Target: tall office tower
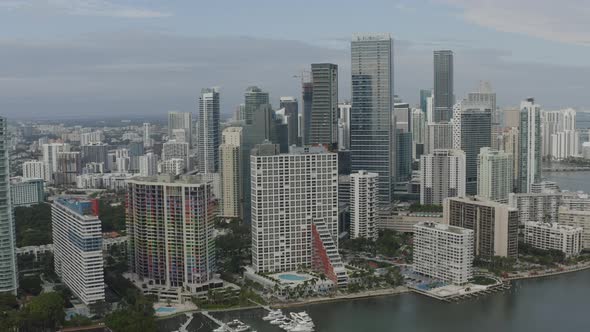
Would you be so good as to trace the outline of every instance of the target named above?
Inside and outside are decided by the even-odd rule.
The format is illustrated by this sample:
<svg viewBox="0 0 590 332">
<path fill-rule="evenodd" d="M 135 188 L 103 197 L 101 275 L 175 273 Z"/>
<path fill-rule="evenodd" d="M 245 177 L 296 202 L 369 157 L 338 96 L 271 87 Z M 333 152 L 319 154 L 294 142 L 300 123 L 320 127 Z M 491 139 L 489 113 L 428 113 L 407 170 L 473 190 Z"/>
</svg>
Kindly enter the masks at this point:
<svg viewBox="0 0 590 332">
<path fill-rule="evenodd" d="M 52 205 L 52 220 L 54 255 L 54 266 L 55 272 L 72 292 L 77 297 L 86 305 L 105 300 L 104 271 L 102 244 L 102 232 L 101 221 L 98 217 L 98 200 L 87 200 L 65 196 L 59 196 Z"/>
<path fill-rule="evenodd" d="M 86 145 L 102 143 L 104 139 L 104 135 L 102 131 L 93 131 L 95 132 L 84 133 L 80 134 L 80 145 Z"/>
<path fill-rule="evenodd" d="M 395 128 L 403 131 L 404 132 L 411 132 L 412 124 L 411 125 L 412 115 L 412 110 L 409 104 L 401 102 L 395 102 L 394 107 L 393 117 L 394 115 Z"/>
<path fill-rule="evenodd" d="M 143 137 L 142 135 L 144 147 L 148 148 L 153 146 L 153 141 L 151 138 L 151 124 L 149 123 L 143 123 Z"/>
<path fill-rule="evenodd" d="M 513 187 L 515 188 L 518 184 L 518 177 L 520 172 L 519 163 L 520 162 L 519 151 L 520 146 L 519 141 L 520 135 L 518 127 L 512 127 L 504 130 L 501 134 L 501 140 L 499 143 L 499 149 L 511 154 L 512 154 L 513 168 Z"/>
<path fill-rule="evenodd" d="M 527 222 L 547 222 L 551 223 L 560 222 L 558 218 L 559 210 L 562 194 L 558 192 L 546 192 L 542 193 L 510 193 L 508 204 L 512 207 L 517 209 L 519 214 L 519 221 L 522 225 Z"/>
<path fill-rule="evenodd" d="M 452 123 L 427 123 L 426 126 L 424 148 L 424 154 L 429 154 L 433 153 L 436 149 L 453 149 L 453 127 Z"/>
<path fill-rule="evenodd" d="M 353 171 L 365 170 L 379 174 L 378 185 L 378 202 L 380 206 L 386 208 L 392 202 L 395 160 L 394 149 L 395 132 L 392 121 L 392 114 L 394 103 L 393 58 L 393 40 L 389 34 L 358 34 L 353 36 L 351 44 L 352 102 L 350 135 L 351 139 L 351 166 Z"/>
<path fill-rule="evenodd" d="M 245 95 L 245 100 L 244 113 L 243 117 L 247 124 L 253 124 L 253 115 L 260 107 L 260 106 L 269 104 L 269 96 L 268 92 L 262 91 L 259 87 L 255 86 L 251 86 L 246 89 Z"/>
<path fill-rule="evenodd" d="M 184 130 L 184 136 L 188 144 L 189 142 L 189 147 L 191 146 L 192 130 L 193 125 L 192 122 L 192 114 L 188 112 L 168 112 L 168 139 L 171 140 L 175 137 L 174 132 L 175 129 L 180 129 Z"/>
<path fill-rule="evenodd" d="M 413 253 L 413 270 L 421 274 L 429 276 L 438 280 L 442 280 L 459 285 L 467 283 L 473 276 L 473 271 L 472 266 L 474 258 L 473 250 L 474 246 L 474 234 L 473 230 L 428 221 L 426 222 L 421 222 L 413 226 L 414 239 L 413 244 L 414 248 Z"/>
<path fill-rule="evenodd" d="M 427 102 L 428 98 L 432 97 L 432 90 L 428 89 L 421 89 L 420 92 L 420 108 L 423 113 L 426 113 L 427 111 Z"/>
<path fill-rule="evenodd" d="M 82 169 L 81 162 L 80 152 L 58 152 L 57 159 L 58 166 L 56 171 L 54 175 L 55 184 L 67 186 L 75 184 L 77 176 L 81 174 Z"/>
<path fill-rule="evenodd" d="M 400 129 L 396 129 L 395 147 L 395 156 L 396 154 L 395 163 L 396 165 L 394 175 L 395 173 L 395 182 L 406 182 L 410 180 L 412 172 L 412 132 L 406 132 Z"/>
<path fill-rule="evenodd" d="M 412 151 L 412 157 L 414 160 L 419 159 L 424 152 L 424 145 L 426 138 L 426 123 L 425 121 L 426 117 L 424 112 L 420 109 L 413 109 L 412 114 L 412 119 L 411 121 L 412 127 L 411 131 L 413 144 Z"/>
<path fill-rule="evenodd" d="M 222 143 L 219 148 L 220 160 L 221 186 L 221 199 L 220 216 L 228 218 L 243 218 L 243 190 L 242 186 L 243 180 L 242 153 L 241 148 L 243 141 L 242 132 L 244 128 L 238 127 L 228 127 L 222 131 Z"/>
<path fill-rule="evenodd" d="M 376 240 L 378 236 L 377 228 L 379 215 L 377 209 L 377 185 L 378 173 L 369 173 L 365 171 L 360 171 L 350 175 L 350 239 L 363 238 Z"/>
<path fill-rule="evenodd" d="M 157 163 L 158 159 L 156 155 L 152 152 L 148 152 L 148 153 L 142 156 L 139 156 L 139 175 L 142 176 L 153 176 L 157 174 Z"/>
<path fill-rule="evenodd" d="M 496 137 L 500 134 L 502 127 L 502 113 L 497 109 L 496 98 L 496 93 L 492 89 L 490 82 L 481 81 L 478 90 L 475 92 L 468 93 L 466 100 L 471 103 L 490 105 L 489 106 L 491 114 L 491 131 L 490 144 L 493 149 L 498 149 Z"/>
<path fill-rule="evenodd" d="M 447 122 L 451 120 L 454 101 L 454 80 L 453 57 L 453 52 L 450 50 L 439 50 L 434 52 L 434 88 L 433 92 L 434 98 L 434 122 Z"/>
<path fill-rule="evenodd" d="M 490 101 L 476 101 L 472 102 L 464 100 L 454 105 L 453 118 L 453 148 L 463 150 L 466 157 L 466 194 L 471 195 L 477 194 L 477 166 L 478 156 L 482 147 L 491 147 L 491 128 L 492 108 Z"/>
<path fill-rule="evenodd" d="M 81 151 L 82 164 L 93 163 L 91 162 L 98 163 L 107 163 L 107 158 L 109 147 L 107 144 L 101 143 L 93 143 L 86 145 L 80 145 Z"/>
<path fill-rule="evenodd" d="M 0 116 L 0 214 L 0 293 L 9 292 L 16 295 L 18 286 L 16 257 L 15 250 L 16 246 L 15 229 L 10 191 L 9 180 L 10 175 L 9 166 L 9 144 L 10 140 L 8 130 L 6 118 Z"/>
<path fill-rule="evenodd" d="M 129 266 L 132 273 L 146 284 L 151 293 L 158 295 L 160 299 L 170 299 L 176 301 L 181 301 L 200 291 L 206 291 L 212 280 L 215 269 L 215 247 L 213 233 L 213 224 L 217 214 L 217 201 L 212 192 L 212 184 L 196 176 L 182 176 L 177 180 L 172 176 L 161 176 L 155 177 L 136 177 L 127 181 L 126 202 L 126 222 L 128 241 Z"/>
<path fill-rule="evenodd" d="M 337 116 L 338 94 L 338 66 L 334 64 L 325 63 L 311 64 L 312 83 L 313 87 L 310 126 L 309 140 L 308 144 L 312 145 L 317 144 L 323 144 L 332 145 L 337 143 L 337 132 L 338 120 Z"/>
<path fill-rule="evenodd" d="M 508 203 L 508 195 L 513 191 L 513 171 L 512 154 L 503 151 L 493 150 L 491 148 L 485 147 L 480 150 L 477 166 L 478 166 L 478 182 L 477 195 L 488 200 L 504 203 Z"/>
<path fill-rule="evenodd" d="M 130 161 L 129 159 L 130 164 L 129 169 L 132 172 L 139 172 L 139 158 L 145 154 L 145 149 L 142 141 L 133 141 L 128 144 L 129 157 Z"/>
<path fill-rule="evenodd" d="M 338 103 L 338 150 L 350 150 L 350 117 L 352 105 L 348 102 Z"/>
<path fill-rule="evenodd" d="M 526 193 L 531 191 L 531 184 L 541 181 L 541 147 L 542 143 L 541 134 L 541 110 L 539 105 L 534 103 L 534 98 L 529 98 L 521 103 L 520 119 L 519 156 L 520 157 L 519 164 L 520 169 L 518 191 L 522 193 Z"/>
<path fill-rule="evenodd" d="M 58 166 L 58 161 L 57 157 L 59 152 L 66 152 L 70 151 L 70 145 L 67 143 L 49 143 L 47 144 L 43 144 L 42 147 L 43 161 L 45 165 L 45 174 L 44 179 L 48 182 L 53 183 L 53 173 L 57 172 Z"/>
<path fill-rule="evenodd" d="M 313 99 L 313 84 L 310 77 L 306 77 L 311 75 L 304 72 L 302 79 L 302 100 L 303 102 L 301 118 L 302 125 L 300 127 L 302 145 L 308 145 L 310 137 L 311 131 L 311 118 Z"/>
<path fill-rule="evenodd" d="M 164 161 L 171 159 L 183 159 L 186 171 L 190 170 L 189 157 L 189 147 L 188 143 L 184 142 L 177 142 L 173 140 L 164 143 L 162 147 L 162 155 L 161 159 Z"/>
<path fill-rule="evenodd" d="M 286 120 L 288 129 L 288 146 L 296 145 L 300 145 L 299 139 L 298 116 L 299 118 L 298 102 L 296 98 L 288 96 L 284 97 L 280 97 L 279 104 L 279 109 L 284 109 L 284 116 Z"/>
<path fill-rule="evenodd" d="M 422 156 L 420 162 L 420 173 L 421 177 L 420 188 L 420 203 L 430 205 L 441 205 L 444 199 L 451 197 L 461 197 L 465 196 L 465 155 L 463 151 L 459 150 L 444 150 L 434 150 L 432 154 Z"/>
<path fill-rule="evenodd" d="M 35 179 L 39 178 L 41 179 L 45 179 L 45 167 L 43 162 L 41 161 L 27 161 L 22 163 L 23 178 L 28 179 Z"/>
<path fill-rule="evenodd" d="M 346 272 L 338 254 L 338 165 L 336 153 L 330 153 L 322 146 L 299 148 L 294 147 L 289 154 L 280 154 L 277 144 L 264 143 L 252 150 L 251 161 L 252 175 L 251 179 L 252 195 L 252 264 L 256 272 L 292 271 L 304 267 L 323 268 L 323 272 L 331 279 L 339 283 L 340 277 L 346 278 Z M 286 176 L 275 176 L 282 173 Z"/>
<path fill-rule="evenodd" d="M 219 171 L 219 149 L 221 132 L 220 131 L 220 100 L 217 88 L 202 89 L 199 101 L 199 145 L 198 149 L 199 155 L 199 171 L 202 173 L 214 173 Z"/>
<path fill-rule="evenodd" d="M 21 177 L 14 177 L 10 179 L 10 190 L 12 207 L 25 206 L 29 206 L 41 203 L 43 202 L 45 197 L 44 190 L 44 181 L 40 178 L 31 178 L 29 179 Z"/>
<path fill-rule="evenodd" d="M 443 222 L 449 225 L 461 227 L 473 230 L 475 239 L 474 243 L 475 251 L 475 256 L 489 261 L 493 256 L 509 257 L 516 258 L 518 254 L 518 210 L 507 205 L 491 201 L 482 200 L 474 197 L 466 198 L 456 197 L 445 200 L 443 210 Z"/>
</svg>

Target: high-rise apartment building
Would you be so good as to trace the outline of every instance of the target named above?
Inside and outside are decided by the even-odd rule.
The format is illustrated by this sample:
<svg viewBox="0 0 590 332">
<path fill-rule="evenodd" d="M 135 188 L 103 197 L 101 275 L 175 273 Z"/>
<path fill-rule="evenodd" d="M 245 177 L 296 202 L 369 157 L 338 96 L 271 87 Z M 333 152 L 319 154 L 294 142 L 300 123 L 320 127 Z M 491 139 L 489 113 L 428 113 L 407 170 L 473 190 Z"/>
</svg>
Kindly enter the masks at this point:
<svg viewBox="0 0 590 332">
<path fill-rule="evenodd" d="M 23 178 L 28 179 L 38 179 L 36 178 L 45 179 L 46 172 L 45 171 L 45 164 L 41 161 L 27 161 L 22 163 Z"/>
<path fill-rule="evenodd" d="M 44 190 L 44 180 L 40 178 L 30 178 L 16 177 L 10 179 L 10 186 L 11 202 L 13 207 L 35 205 L 43 202 L 45 197 Z"/>
<path fill-rule="evenodd" d="M 519 183 L 518 179 L 520 172 L 519 164 L 520 162 L 520 156 L 519 151 L 520 147 L 519 140 L 520 135 L 518 127 L 511 127 L 503 131 L 500 135 L 501 139 L 498 143 L 499 150 L 503 150 L 504 152 L 512 154 L 513 170 L 513 189 L 517 187 Z"/>
<path fill-rule="evenodd" d="M 586 210 L 576 210 L 563 206 L 559 208 L 559 212 L 558 219 L 560 224 L 576 227 L 580 227 L 583 229 L 582 238 L 582 249 L 590 249 L 590 211 Z"/>
<path fill-rule="evenodd" d="M 466 228 L 474 231 L 474 240 L 475 256 L 484 259 L 489 260 L 494 256 L 511 257 L 516 258 L 518 254 L 518 210 L 507 205 L 491 201 L 483 200 L 473 197 L 465 198 L 455 197 L 445 200 L 443 210 L 443 219 L 445 224 Z"/>
<path fill-rule="evenodd" d="M 447 122 L 451 120 L 454 101 L 454 80 L 453 57 L 453 52 L 450 50 L 438 50 L 434 52 L 434 88 L 433 92 L 434 102 L 434 122 Z"/>
<path fill-rule="evenodd" d="M 45 173 L 44 180 L 51 183 L 55 182 L 53 174 L 57 172 L 58 168 L 58 152 L 70 152 L 70 145 L 67 143 L 49 143 L 42 145 L 42 150 Z"/>
<path fill-rule="evenodd" d="M 395 133 L 393 126 L 391 113 L 394 105 L 393 54 L 393 40 L 389 34 L 358 34 L 353 36 L 351 44 L 352 88 L 352 104 L 350 133 L 351 141 L 351 166 L 353 171 L 363 170 L 379 174 L 378 185 L 378 204 L 385 207 L 391 203 L 394 177 L 395 157 L 394 153 L 395 147 L 394 143 Z"/>
<path fill-rule="evenodd" d="M 160 176 L 156 177 L 138 177 L 127 180 L 126 221 L 128 240 L 129 265 L 132 273 L 147 286 L 146 291 L 158 295 L 161 300 L 185 301 L 195 293 L 208 290 L 215 268 L 215 250 L 213 234 L 213 225 L 217 212 L 217 201 L 212 192 L 212 185 L 197 176 L 182 176 L 179 180 L 172 176 Z"/>
<path fill-rule="evenodd" d="M 580 134 L 575 130 L 576 110 L 569 108 L 557 111 L 541 112 L 542 126 L 542 156 L 549 159 L 560 160 L 573 156 L 579 155 L 579 148 Z"/>
<path fill-rule="evenodd" d="M 411 121 L 412 127 L 411 131 L 412 135 L 413 148 L 412 153 L 412 157 L 414 160 L 419 159 L 424 152 L 424 147 L 426 139 L 426 114 L 420 109 L 413 109 L 412 114 L 412 119 Z"/>
<path fill-rule="evenodd" d="M 192 114 L 188 112 L 168 112 L 168 139 L 170 140 L 175 138 L 174 130 L 181 129 L 184 133 L 184 137 L 187 143 L 191 146 L 192 138 L 192 126 L 193 128 L 192 119 Z"/>
<path fill-rule="evenodd" d="M 465 155 L 463 151 L 459 150 L 434 150 L 432 154 L 425 155 L 421 156 L 420 165 L 420 173 L 421 177 L 420 188 L 420 204 L 437 205 L 442 204 L 444 199 L 451 197 L 460 197 L 465 196 Z"/>
<path fill-rule="evenodd" d="M 541 162 L 542 161 L 541 150 L 542 141 L 541 134 L 541 109 L 539 105 L 535 103 L 533 98 L 529 98 L 521 103 L 519 134 L 519 167 L 520 167 L 518 191 L 522 193 L 527 193 L 531 191 L 531 184 L 541 181 L 541 171 L 542 167 Z"/>
<path fill-rule="evenodd" d="M 360 171 L 350 175 L 350 236 L 352 239 L 361 238 L 376 240 L 378 236 L 377 228 L 379 215 L 377 209 L 377 182 L 378 175 L 375 173 L 369 173 L 365 171 Z"/>
<path fill-rule="evenodd" d="M 337 143 L 338 133 L 338 66 L 334 64 L 326 63 L 311 64 L 312 83 L 313 87 L 309 141 L 308 144 L 322 144 L 333 145 Z"/>
<path fill-rule="evenodd" d="M 243 128 L 239 127 L 228 127 L 222 131 L 222 143 L 219 148 L 220 152 L 221 197 L 220 216 L 231 218 L 243 218 L 243 199 L 244 199 L 242 186 L 243 180 L 242 153 L 241 148 L 243 141 L 243 136 L 242 134 Z"/>
<path fill-rule="evenodd" d="M 508 203 L 508 197 L 513 189 L 513 169 L 512 154 L 503 151 L 493 150 L 489 147 L 481 148 L 478 158 L 477 193 L 478 196 L 486 199 L 503 203 Z"/>
<path fill-rule="evenodd" d="M 54 268 L 56 273 L 71 291 L 77 297 L 86 305 L 105 300 L 104 269 L 102 243 L 101 221 L 98 217 L 98 200 L 86 200 L 72 197 L 62 196 L 53 201 L 52 208 L 52 221 L 54 256 Z"/>
<path fill-rule="evenodd" d="M 147 147 L 152 147 L 153 143 L 153 141 L 151 138 L 151 124 L 149 123 L 143 123 L 143 137 L 142 135 L 144 147 L 149 148 Z"/>
<path fill-rule="evenodd" d="M 102 143 L 104 139 L 104 135 L 102 131 L 96 131 L 92 132 L 84 133 L 80 134 L 80 145 L 86 145 L 97 144 Z"/>
<path fill-rule="evenodd" d="M 16 246 L 15 229 L 10 191 L 9 180 L 10 173 L 9 168 L 9 142 L 10 142 L 6 118 L 0 116 L 0 293 L 9 292 L 16 295 L 18 286 L 17 266 L 15 250 Z"/>
<path fill-rule="evenodd" d="M 457 285 L 466 284 L 473 276 L 473 271 L 472 266 L 474 258 L 473 250 L 474 246 L 474 234 L 473 230 L 432 222 L 420 222 L 413 226 L 414 239 L 413 242 L 413 268 L 415 272 L 440 280 L 450 282 Z"/>
<path fill-rule="evenodd" d="M 81 157 L 80 152 L 58 152 L 57 159 L 58 165 L 57 170 L 54 174 L 54 181 L 56 185 L 70 186 L 75 184 L 77 176 L 81 174 L 82 170 L 81 161 Z"/>
<path fill-rule="evenodd" d="M 199 131 L 198 129 L 199 137 L 198 141 L 199 145 L 198 149 L 199 155 L 199 171 L 202 173 L 214 173 L 219 171 L 219 149 L 221 133 L 220 130 L 220 103 L 219 92 L 215 87 L 201 90 L 201 95 L 199 101 Z"/>
<path fill-rule="evenodd" d="M 577 227 L 565 225 L 557 223 L 531 222 L 524 223 L 524 242 L 536 248 L 546 250 L 552 249 L 561 251 L 568 257 L 575 256 L 579 254 L 582 249 L 582 235 L 583 231 L 582 227 Z"/>
<path fill-rule="evenodd" d="M 139 175 L 144 177 L 157 175 L 157 164 L 158 160 L 157 155 L 151 152 L 149 152 L 142 156 L 139 156 Z"/>
<path fill-rule="evenodd" d="M 424 154 L 430 154 L 434 152 L 434 150 L 441 149 L 453 149 L 453 123 L 427 123 L 425 133 Z"/>
<path fill-rule="evenodd" d="M 162 145 L 162 155 L 161 160 L 166 161 L 172 159 L 183 159 L 184 163 L 185 170 L 190 170 L 189 155 L 189 144 L 185 142 L 178 142 L 174 140 L 166 142 Z"/>
<path fill-rule="evenodd" d="M 519 221 L 522 225 L 527 222 L 540 222 L 553 223 L 558 222 L 559 207 L 561 200 L 561 193 L 555 192 L 547 192 L 543 193 L 509 193 L 509 205 L 518 210 L 519 216 Z"/>
</svg>

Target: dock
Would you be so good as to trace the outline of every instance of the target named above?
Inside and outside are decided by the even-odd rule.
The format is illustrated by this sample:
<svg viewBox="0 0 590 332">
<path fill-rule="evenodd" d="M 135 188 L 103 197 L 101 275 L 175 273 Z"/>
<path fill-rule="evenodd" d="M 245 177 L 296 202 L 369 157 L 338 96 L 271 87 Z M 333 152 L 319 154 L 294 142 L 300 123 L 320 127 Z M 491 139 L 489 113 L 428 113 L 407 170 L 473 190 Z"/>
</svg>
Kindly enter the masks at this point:
<svg viewBox="0 0 590 332">
<path fill-rule="evenodd" d="M 484 296 L 500 292 L 502 292 L 511 288 L 511 284 L 510 281 L 503 281 L 502 283 L 490 286 L 483 290 L 462 294 L 447 296 L 442 297 L 430 292 L 418 289 L 419 288 L 410 288 L 414 292 L 423 295 L 448 303 L 457 303 L 463 301 L 477 298 L 481 296 Z"/>
</svg>

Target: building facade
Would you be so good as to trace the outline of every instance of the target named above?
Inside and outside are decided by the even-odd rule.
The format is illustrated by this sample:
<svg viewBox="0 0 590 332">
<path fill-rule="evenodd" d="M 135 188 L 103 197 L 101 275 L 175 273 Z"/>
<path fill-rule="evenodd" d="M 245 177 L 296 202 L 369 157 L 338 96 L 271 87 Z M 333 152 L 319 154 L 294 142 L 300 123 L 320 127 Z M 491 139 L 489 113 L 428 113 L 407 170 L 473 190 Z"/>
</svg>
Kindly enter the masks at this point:
<svg viewBox="0 0 590 332">
<path fill-rule="evenodd" d="M 512 154 L 496 150 L 487 147 L 481 149 L 478 158 L 478 169 L 477 182 L 478 186 L 477 195 L 486 199 L 503 203 L 508 203 L 508 197 L 513 189 L 513 169 Z"/>
<path fill-rule="evenodd" d="M 311 64 L 312 81 L 313 87 L 309 140 L 309 145 L 320 144 L 335 145 L 338 141 L 338 72 L 338 66 L 334 64 L 326 63 Z"/>
<path fill-rule="evenodd" d="M 363 238 L 376 240 L 378 236 L 377 228 L 379 215 L 377 209 L 377 181 L 378 175 L 375 173 L 369 173 L 365 171 L 360 171 L 350 175 L 350 239 Z"/>
<path fill-rule="evenodd" d="M 243 181 L 242 153 L 241 149 L 242 143 L 242 127 L 229 127 L 223 130 L 222 137 L 222 143 L 219 148 L 220 152 L 221 195 L 221 201 L 220 216 L 231 218 L 237 218 L 242 219 L 244 211 L 243 208 L 243 189 L 242 185 Z"/>
<path fill-rule="evenodd" d="M 559 221 L 559 208 L 561 201 L 561 193 L 509 193 L 509 205 L 518 210 L 519 217 L 519 221 L 522 225 L 527 222 L 536 222 L 555 223 Z"/>
<path fill-rule="evenodd" d="M 434 102 L 434 122 L 447 122 L 451 120 L 454 101 L 454 83 L 453 52 L 450 50 L 438 50 L 434 52 L 434 88 L 433 92 Z"/>
<path fill-rule="evenodd" d="M 46 175 L 45 174 L 45 167 L 43 162 L 41 161 L 27 161 L 22 164 L 23 178 L 30 179 L 45 179 Z"/>
<path fill-rule="evenodd" d="M 552 249 L 562 251 L 567 257 L 576 256 L 582 251 L 582 237 L 583 229 L 580 227 L 569 226 L 556 223 L 532 222 L 528 222 L 524 224 L 524 242 L 536 248 L 546 250 Z"/>
<path fill-rule="evenodd" d="M 460 150 L 434 150 L 432 154 L 425 155 L 421 156 L 420 165 L 420 203 L 430 205 L 439 205 L 443 203 L 444 199 L 450 197 L 465 196 L 465 154 Z"/>
<path fill-rule="evenodd" d="M 175 138 L 174 130 L 182 130 L 184 138 L 189 145 L 190 146 L 192 139 L 192 126 L 193 128 L 192 119 L 192 114 L 188 112 L 168 112 L 168 139 L 170 140 Z"/>
<path fill-rule="evenodd" d="M 35 205 L 43 202 L 45 197 L 44 190 L 44 180 L 39 178 L 35 179 L 31 178 L 16 177 L 11 179 L 10 184 L 10 190 L 12 206 L 14 207 Z"/>
<path fill-rule="evenodd" d="M 542 162 L 541 149 L 542 142 L 541 133 L 541 110 L 539 105 L 535 103 L 533 98 L 529 98 L 521 103 L 519 134 L 519 167 L 520 167 L 518 191 L 522 193 L 527 193 L 531 191 L 531 184 L 541 181 L 541 160 Z"/>
<path fill-rule="evenodd" d="M 565 225 L 576 227 L 580 227 L 583 229 L 582 238 L 582 249 L 590 249 L 590 211 L 586 210 L 573 210 L 566 207 L 559 207 L 559 223 Z"/>
<path fill-rule="evenodd" d="M 9 181 L 10 172 L 9 169 L 9 144 L 10 142 L 7 123 L 7 119 L 0 116 L 0 293 L 5 292 L 16 295 L 18 286 L 17 264 L 15 250 L 16 246 L 15 227 L 13 216 L 13 209 L 11 199 Z"/>
<path fill-rule="evenodd" d="M 220 103 L 219 92 L 215 87 L 201 90 L 201 95 L 199 101 L 199 118 L 198 123 L 199 127 L 198 134 L 199 171 L 202 173 L 214 173 L 219 171 L 219 148 L 221 135 L 220 128 Z"/>
</svg>

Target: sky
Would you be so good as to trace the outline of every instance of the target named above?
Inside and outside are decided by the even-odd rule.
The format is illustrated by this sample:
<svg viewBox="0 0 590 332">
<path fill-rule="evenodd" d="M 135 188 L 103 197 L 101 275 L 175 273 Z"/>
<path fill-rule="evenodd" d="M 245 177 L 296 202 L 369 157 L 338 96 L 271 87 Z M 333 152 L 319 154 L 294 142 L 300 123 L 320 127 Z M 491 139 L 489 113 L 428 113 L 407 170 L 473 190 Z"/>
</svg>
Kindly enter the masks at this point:
<svg viewBox="0 0 590 332">
<path fill-rule="evenodd" d="M 331 62 L 339 65 L 339 96 L 342 101 L 350 98 L 350 37 L 355 32 L 390 32 L 394 39 L 395 93 L 408 103 L 417 104 L 420 89 L 432 87 L 432 50 L 451 49 L 455 54 L 455 93 L 458 100 L 476 89 L 480 81 L 489 81 L 496 92 L 499 106 L 510 107 L 531 96 L 546 109 L 573 108 L 589 111 L 590 64 L 590 1 L 585 0 L 300 0 L 201 1 L 195 0 L 0 0 L 0 114 L 14 119 L 34 119 L 163 116 L 170 110 L 196 112 L 200 89 L 208 87 L 220 87 L 222 113 L 230 115 L 243 100 L 244 89 L 255 84 L 270 93 L 272 104 L 277 107 L 280 95 L 300 97 L 300 74 L 313 63 Z"/>
</svg>

